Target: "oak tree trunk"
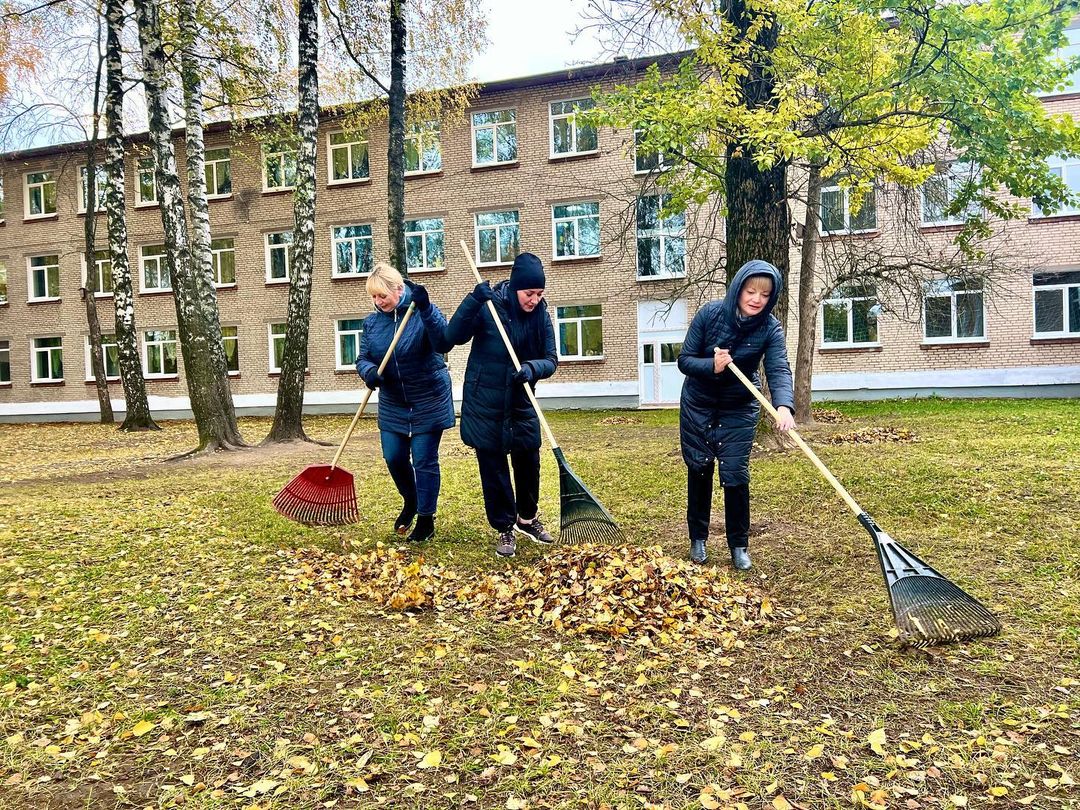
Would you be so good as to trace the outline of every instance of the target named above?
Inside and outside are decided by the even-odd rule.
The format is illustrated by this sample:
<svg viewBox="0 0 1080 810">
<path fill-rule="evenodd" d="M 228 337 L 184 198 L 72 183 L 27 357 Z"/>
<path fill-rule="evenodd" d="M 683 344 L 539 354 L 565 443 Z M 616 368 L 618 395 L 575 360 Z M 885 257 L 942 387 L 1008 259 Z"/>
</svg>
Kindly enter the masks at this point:
<svg viewBox="0 0 1080 810">
<path fill-rule="evenodd" d="M 404 220 L 405 199 L 404 155 L 406 84 L 406 26 L 404 10 L 404 0 L 390 0 L 391 69 L 388 102 L 388 229 L 390 252 L 390 264 L 403 274 L 407 275 Z"/>
</svg>

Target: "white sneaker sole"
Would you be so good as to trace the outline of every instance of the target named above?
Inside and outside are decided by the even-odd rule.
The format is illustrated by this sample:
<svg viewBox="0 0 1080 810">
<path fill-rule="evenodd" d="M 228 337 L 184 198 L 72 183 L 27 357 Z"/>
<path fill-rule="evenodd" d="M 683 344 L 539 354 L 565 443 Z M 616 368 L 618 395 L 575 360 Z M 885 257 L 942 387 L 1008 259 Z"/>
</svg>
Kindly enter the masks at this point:
<svg viewBox="0 0 1080 810">
<path fill-rule="evenodd" d="M 533 535 L 525 530 L 515 523 L 513 530 L 527 538 L 538 545 L 545 546 L 550 546 L 554 544 L 554 540 L 546 542 L 537 538 Z"/>
</svg>

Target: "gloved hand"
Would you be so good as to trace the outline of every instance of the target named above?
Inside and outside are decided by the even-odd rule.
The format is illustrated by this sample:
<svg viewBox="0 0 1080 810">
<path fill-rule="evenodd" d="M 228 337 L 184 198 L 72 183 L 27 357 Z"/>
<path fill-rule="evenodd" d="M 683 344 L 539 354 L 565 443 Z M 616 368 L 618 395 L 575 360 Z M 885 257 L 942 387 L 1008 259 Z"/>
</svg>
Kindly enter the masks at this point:
<svg viewBox="0 0 1080 810">
<path fill-rule="evenodd" d="M 372 390 L 378 389 L 383 383 L 383 376 L 379 374 L 376 370 L 372 370 L 368 375 L 363 378 L 366 386 Z"/>
<path fill-rule="evenodd" d="M 486 280 L 476 285 L 472 293 L 471 292 L 472 297 L 482 304 L 492 299 L 493 295 L 493 291 L 491 287 L 490 282 Z"/>
<path fill-rule="evenodd" d="M 535 373 L 532 367 L 526 361 L 521 367 L 513 376 L 513 381 L 516 383 L 531 383 L 535 381 Z"/>
<path fill-rule="evenodd" d="M 409 279 L 405 279 L 404 283 L 408 286 L 411 291 L 413 301 L 417 310 L 423 312 L 430 308 L 430 299 L 428 291 L 424 285 L 417 284 Z"/>
</svg>

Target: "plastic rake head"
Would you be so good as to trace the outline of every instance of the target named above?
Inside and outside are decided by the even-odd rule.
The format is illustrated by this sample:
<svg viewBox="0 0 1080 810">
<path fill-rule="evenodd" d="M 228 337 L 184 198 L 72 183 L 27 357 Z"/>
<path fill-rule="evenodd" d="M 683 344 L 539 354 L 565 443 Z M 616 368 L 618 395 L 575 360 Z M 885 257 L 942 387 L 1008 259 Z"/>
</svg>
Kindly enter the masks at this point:
<svg viewBox="0 0 1080 810">
<path fill-rule="evenodd" d="M 357 522 L 359 516 L 352 474 L 342 468 L 325 465 L 314 465 L 306 468 L 286 485 L 273 499 L 274 508 L 285 517 L 306 525 L 345 525 Z"/>
<path fill-rule="evenodd" d="M 623 533 L 608 512 L 569 467 L 560 449 L 556 448 L 554 452 L 560 468 L 561 513 L 559 542 L 563 544 L 621 544 L 626 542 Z"/>
<path fill-rule="evenodd" d="M 889 587 L 889 594 L 897 626 L 905 643 L 915 647 L 930 646 L 944 643 L 966 641 L 996 635 L 1001 629 L 1001 623 L 983 605 L 947 579 L 933 576 L 909 576 L 898 580 Z"/>
</svg>

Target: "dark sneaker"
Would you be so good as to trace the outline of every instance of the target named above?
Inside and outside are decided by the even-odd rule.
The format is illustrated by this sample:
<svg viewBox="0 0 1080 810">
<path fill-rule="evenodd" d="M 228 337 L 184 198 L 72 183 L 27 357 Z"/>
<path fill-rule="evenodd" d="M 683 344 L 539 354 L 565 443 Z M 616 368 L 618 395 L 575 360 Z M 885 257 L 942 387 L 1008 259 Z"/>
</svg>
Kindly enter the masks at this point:
<svg viewBox="0 0 1080 810">
<path fill-rule="evenodd" d="M 550 533 L 546 530 L 538 515 L 532 519 L 527 521 L 519 517 L 514 525 L 514 529 L 524 534 L 537 543 L 545 545 L 553 544 L 553 540 Z"/>
<path fill-rule="evenodd" d="M 690 559 L 693 563 L 701 565 L 707 561 L 706 545 L 704 540 L 696 539 L 691 539 L 690 544 Z"/>
<path fill-rule="evenodd" d="M 497 555 L 506 558 L 514 557 L 516 554 L 516 544 L 513 529 L 507 529 L 506 531 L 500 532 L 497 538 L 495 550 Z"/>
<path fill-rule="evenodd" d="M 751 559 L 747 547 L 734 547 L 730 548 L 732 561 L 734 568 L 740 571 L 749 571 L 752 567 Z"/>
<path fill-rule="evenodd" d="M 434 515 L 419 515 L 416 520 L 416 523 L 412 531 L 406 538 L 407 542 L 424 542 L 433 538 L 435 534 Z"/>
</svg>

